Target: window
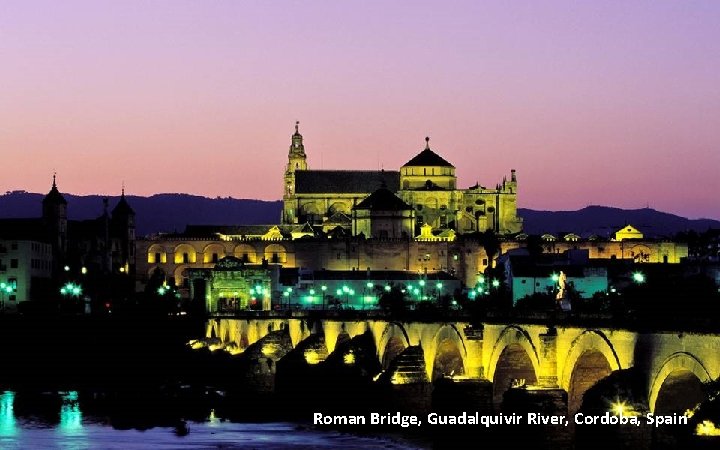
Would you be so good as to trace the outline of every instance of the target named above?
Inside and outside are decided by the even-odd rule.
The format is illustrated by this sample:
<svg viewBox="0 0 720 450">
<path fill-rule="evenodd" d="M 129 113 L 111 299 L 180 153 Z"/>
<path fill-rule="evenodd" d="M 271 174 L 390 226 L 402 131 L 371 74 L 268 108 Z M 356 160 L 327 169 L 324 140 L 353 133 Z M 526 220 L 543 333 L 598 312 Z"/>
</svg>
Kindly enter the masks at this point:
<svg viewBox="0 0 720 450">
<path fill-rule="evenodd" d="M 183 253 L 182 258 L 183 263 L 189 263 L 189 254 L 187 253 Z"/>
<path fill-rule="evenodd" d="M 488 260 L 487 258 L 483 258 L 482 263 L 483 266 L 487 266 L 488 264 Z"/>
<path fill-rule="evenodd" d="M 13 268 L 18 268 L 18 259 L 11 259 L 10 262 L 10 267 Z"/>
</svg>

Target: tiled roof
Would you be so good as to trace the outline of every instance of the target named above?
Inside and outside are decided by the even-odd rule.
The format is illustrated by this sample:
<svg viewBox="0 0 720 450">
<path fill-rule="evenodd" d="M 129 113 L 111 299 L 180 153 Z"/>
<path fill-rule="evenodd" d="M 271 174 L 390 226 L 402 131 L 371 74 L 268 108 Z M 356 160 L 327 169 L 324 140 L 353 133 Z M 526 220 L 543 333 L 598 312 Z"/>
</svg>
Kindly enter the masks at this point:
<svg viewBox="0 0 720 450">
<path fill-rule="evenodd" d="M 388 211 L 394 211 L 411 210 L 413 208 L 386 188 L 379 188 L 352 209 L 361 210 Z"/>
<path fill-rule="evenodd" d="M 308 193 L 351 193 L 366 194 L 374 191 L 384 184 L 389 189 L 393 191 L 399 191 L 399 180 L 400 176 L 398 171 L 371 171 L 317 170 L 295 171 L 295 192 L 299 194 Z"/>
</svg>

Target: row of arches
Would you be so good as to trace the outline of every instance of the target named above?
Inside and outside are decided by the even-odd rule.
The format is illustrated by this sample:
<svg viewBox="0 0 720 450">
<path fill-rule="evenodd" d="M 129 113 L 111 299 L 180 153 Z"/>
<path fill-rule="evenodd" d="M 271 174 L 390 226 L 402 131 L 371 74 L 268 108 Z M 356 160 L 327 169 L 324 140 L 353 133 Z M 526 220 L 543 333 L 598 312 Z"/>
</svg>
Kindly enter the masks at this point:
<svg viewBox="0 0 720 450">
<path fill-rule="evenodd" d="M 147 251 L 147 261 L 151 264 L 165 264 L 171 262 L 175 264 L 194 264 L 198 263 L 211 264 L 217 263 L 221 259 L 227 256 L 233 256 L 250 264 L 259 263 L 264 259 L 273 263 L 286 263 L 288 251 L 283 245 L 275 243 L 266 246 L 261 251 L 248 244 L 239 244 L 230 249 L 219 243 L 212 243 L 205 245 L 201 251 L 189 244 L 183 243 L 169 249 L 159 244 L 152 244 Z"/>
<path fill-rule="evenodd" d="M 386 371 L 394 369 L 398 360 L 420 355 L 420 369 L 425 371 L 424 381 L 433 382 L 441 378 L 462 376 L 468 373 L 476 354 L 468 348 L 469 342 L 453 324 L 444 324 L 431 333 L 424 334 L 425 342 L 417 342 L 417 332 L 412 339 L 402 323 L 393 322 L 361 323 L 326 322 L 322 328 L 324 350 L 320 353 L 328 355 L 338 348 L 345 348 L 339 344 L 367 333 L 371 334 L 375 354 L 380 367 Z M 585 392 L 615 372 L 626 369 L 608 337 L 599 330 L 586 330 L 573 339 L 558 371 L 558 386 L 567 393 L 568 411 L 572 414 L 581 409 Z M 661 362 L 649 377 L 647 399 L 648 409 L 657 414 L 683 413 L 706 399 L 704 384 L 713 379 L 709 370 L 698 358 L 688 352 L 678 352 L 671 355 Z M 485 376 L 492 384 L 493 405 L 499 407 L 507 390 L 514 386 L 539 384 L 542 373 L 541 349 L 537 348 L 527 331 L 517 325 L 504 328 L 492 345 L 484 349 L 489 352 Z M 219 331 L 214 335 L 242 346 L 259 338 L 256 326 L 251 336 L 239 329 L 234 329 L 232 335 Z M 308 329 L 291 333 L 294 347 L 317 331 Z"/>
</svg>

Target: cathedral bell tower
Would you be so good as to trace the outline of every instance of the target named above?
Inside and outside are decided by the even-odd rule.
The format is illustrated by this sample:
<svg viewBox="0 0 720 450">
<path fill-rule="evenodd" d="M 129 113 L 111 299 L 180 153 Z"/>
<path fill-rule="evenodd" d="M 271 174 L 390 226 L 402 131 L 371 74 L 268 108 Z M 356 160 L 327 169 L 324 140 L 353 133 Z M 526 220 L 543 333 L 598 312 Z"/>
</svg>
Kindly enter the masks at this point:
<svg viewBox="0 0 720 450">
<path fill-rule="evenodd" d="M 299 170 L 307 170 L 307 164 L 302 135 L 299 132 L 299 122 L 295 123 L 295 132 L 292 136 L 288 156 L 288 164 L 285 172 L 284 181 L 284 196 L 283 194 L 284 205 L 282 217 L 282 223 L 296 223 L 297 219 L 297 211 L 295 211 L 295 203 L 294 199 L 295 193 L 295 172 Z"/>
</svg>

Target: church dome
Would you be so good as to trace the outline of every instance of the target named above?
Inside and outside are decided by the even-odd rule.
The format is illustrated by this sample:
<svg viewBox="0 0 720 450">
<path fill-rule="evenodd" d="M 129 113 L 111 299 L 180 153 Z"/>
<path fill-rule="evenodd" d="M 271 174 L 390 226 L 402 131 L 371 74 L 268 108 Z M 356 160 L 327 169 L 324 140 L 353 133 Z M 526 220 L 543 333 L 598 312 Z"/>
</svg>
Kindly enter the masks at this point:
<svg viewBox="0 0 720 450">
<path fill-rule="evenodd" d="M 426 145 L 425 149 L 406 163 L 403 167 L 454 167 L 454 166 L 429 148 L 429 137 L 426 137 Z"/>
</svg>

